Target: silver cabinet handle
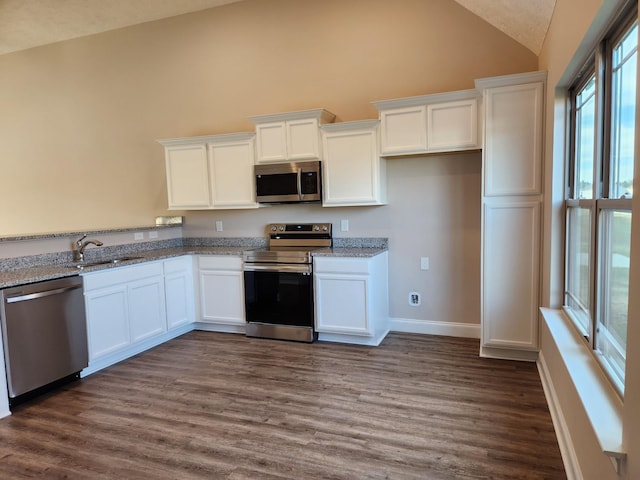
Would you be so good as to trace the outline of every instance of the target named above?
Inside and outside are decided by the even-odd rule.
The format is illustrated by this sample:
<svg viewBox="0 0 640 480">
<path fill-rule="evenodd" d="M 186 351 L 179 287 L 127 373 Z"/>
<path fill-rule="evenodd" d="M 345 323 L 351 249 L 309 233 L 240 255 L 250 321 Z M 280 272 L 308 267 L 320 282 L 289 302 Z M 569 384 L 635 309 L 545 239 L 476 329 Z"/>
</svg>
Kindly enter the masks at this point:
<svg viewBox="0 0 640 480">
<path fill-rule="evenodd" d="M 59 294 L 76 289 L 83 287 L 80 285 L 75 286 L 63 287 L 61 288 L 28 294 L 10 297 L 6 299 L 6 304 L 36 299 Z"/>
</svg>

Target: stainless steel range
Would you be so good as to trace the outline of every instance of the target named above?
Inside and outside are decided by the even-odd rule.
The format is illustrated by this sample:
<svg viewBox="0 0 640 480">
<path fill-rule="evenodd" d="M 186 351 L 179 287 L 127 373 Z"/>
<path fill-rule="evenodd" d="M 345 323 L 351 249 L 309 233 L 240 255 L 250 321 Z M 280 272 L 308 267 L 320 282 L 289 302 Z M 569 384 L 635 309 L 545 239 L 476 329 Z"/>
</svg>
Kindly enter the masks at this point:
<svg viewBox="0 0 640 480">
<path fill-rule="evenodd" d="M 248 336 L 310 342 L 318 338 L 315 330 L 313 292 L 312 258 L 310 253 L 314 250 L 332 247 L 332 226 L 329 222 L 315 224 L 270 224 L 266 226 L 265 233 L 268 239 L 268 248 L 251 250 L 243 252 L 246 317 L 247 321 L 246 332 Z"/>
</svg>

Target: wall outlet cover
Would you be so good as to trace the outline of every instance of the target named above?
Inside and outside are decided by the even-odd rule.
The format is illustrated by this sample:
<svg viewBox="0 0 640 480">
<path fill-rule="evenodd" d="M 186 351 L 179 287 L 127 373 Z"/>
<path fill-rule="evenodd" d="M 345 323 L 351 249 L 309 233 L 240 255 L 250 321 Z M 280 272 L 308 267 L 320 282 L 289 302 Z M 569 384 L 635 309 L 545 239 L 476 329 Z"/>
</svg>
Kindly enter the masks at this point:
<svg viewBox="0 0 640 480">
<path fill-rule="evenodd" d="M 420 293 L 416 292 L 410 292 L 408 298 L 408 302 L 410 306 L 420 306 L 421 304 L 421 297 Z"/>
<path fill-rule="evenodd" d="M 144 233 L 142 232 L 135 232 L 134 235 L 134 240 L 143 240 L 144 238 Z"/>
</svg>

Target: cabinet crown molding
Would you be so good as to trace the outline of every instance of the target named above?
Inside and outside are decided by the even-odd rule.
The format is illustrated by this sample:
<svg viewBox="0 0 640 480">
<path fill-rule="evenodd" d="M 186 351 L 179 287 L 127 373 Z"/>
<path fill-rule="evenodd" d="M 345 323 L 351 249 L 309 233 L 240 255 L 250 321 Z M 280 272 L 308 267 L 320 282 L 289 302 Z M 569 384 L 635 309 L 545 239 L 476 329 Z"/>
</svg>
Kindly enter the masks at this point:
<svg viewBox="0 0 640 480">
<path fill-rule="evenodd" d="M 248 118 L 255 124 L 259 124 L 292 120 L 308 119 L 311 118 L 317 119 L 320 124 L 333 122 L 337 116 L 333 113 L 321 108 L 322 109 L 314 109 L 299 111 L 252 116 Z"/>
<path fill-rule="evenodd" d="M 371 120 L 361 120 L 335 123 L 323 125 L 319 128 L 324 131 L 331 131 L 333 132 L 345 130 L 366 129 L 373 128 L 380 124 L 380 120 L 373 119 Z"/>
<path fill-rule="evenodd" d="M 538 71 L 534 72 L 529 72 L 510 75 L 483 78 L 475 80 L 475 85 L 477 90 L 481 91 L 487 88 L 491 88 L 539 82 L 546 83 L 547 75 L 547 71 Z"/>
<path fill-rule="evenodd" d="M 379 111 L 392 108 L 398 108 L 416 106 L 447 102 L 462 100 L 466 100 L 472 98 L 478 98 L 480 95 L 476 89 L 467 89 L 469 90 L 464 90 L 431 94 L 409 97 L 371 102 Z"/>
<path fill-rule="evenodd" d="M 221 134 L 189 137 L 185 137 L 166 139 L 158 139 L 157 142 L 166 147 L 171 146 L 189 145 L 235 141 L 240 141 L 249 140 L 255 137 L 255 132 L 241 132 L 239 133 Z"/>
</svg>

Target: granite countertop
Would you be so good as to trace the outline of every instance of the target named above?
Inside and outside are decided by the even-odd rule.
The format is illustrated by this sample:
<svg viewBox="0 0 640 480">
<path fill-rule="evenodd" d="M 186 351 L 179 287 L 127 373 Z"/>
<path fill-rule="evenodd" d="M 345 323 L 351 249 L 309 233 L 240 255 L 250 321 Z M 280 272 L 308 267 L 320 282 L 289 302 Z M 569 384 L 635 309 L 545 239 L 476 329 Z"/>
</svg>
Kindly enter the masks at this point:
<svg viewBox="0 0 640 480">
<path fill-rule="evenodd" d="M 313 251 L 312 256 L 324 257 L 328 256 L 337 257 L 357 257 L 364 258 L 373 257 L 388 250 L 387 248 L 377 247 L 332 247 L 334 248 L 321 249 Z"/>
<path fill-rule="evenodd" d="M 127 266 L 186 255 L 232 255 L 241 256 L 242 252 L 257 247 L 250 245 L 199 246 L 195 245 L 169 247 L 137 251 L 115 252 L 103 257 L 94 257 L 86 259 L 87 264 L 109 258 L 128 257 L 129 259 L 116 263 L 105 263 L 80 269 L 76 267 L 77 262 L 73 262 L 68 259 L 38 263 L 17 263 L 14 268 L 0 268 L 0 288 L 6 288 L 19 285 L 89 273 L 114 268 Z M 387 250 L 386 244 L 376 245 L 372 247 L 359 245 L 341 246 L 313 251 L 313 256 L 360 257 L 373 257 Z"/>
</svg>

